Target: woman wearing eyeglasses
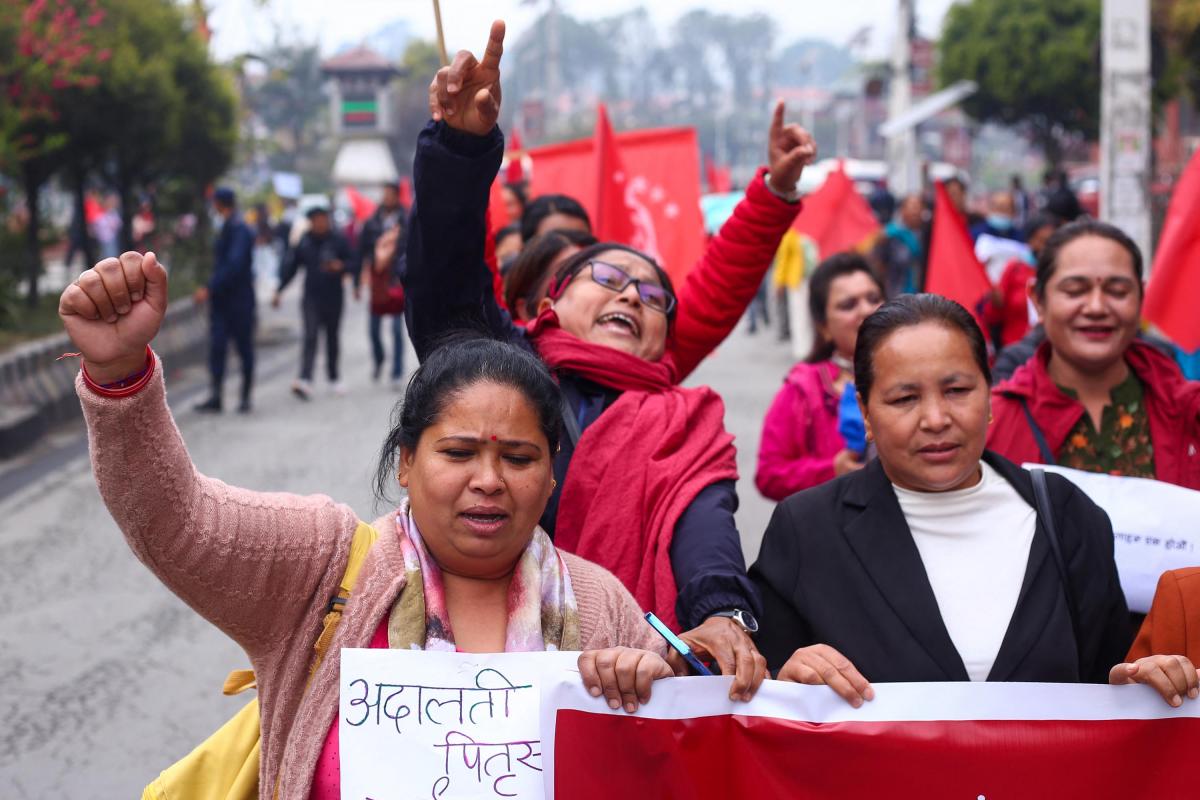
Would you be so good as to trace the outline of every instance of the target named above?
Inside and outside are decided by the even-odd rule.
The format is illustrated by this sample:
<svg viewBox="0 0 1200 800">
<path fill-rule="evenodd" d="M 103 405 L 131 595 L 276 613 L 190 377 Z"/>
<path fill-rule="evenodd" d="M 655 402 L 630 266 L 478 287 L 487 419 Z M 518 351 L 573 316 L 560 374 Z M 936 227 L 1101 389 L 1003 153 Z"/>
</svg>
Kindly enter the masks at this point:
<svg viewBox="0 0 1200 800">
<path fill-rule="evenodd" d="M 764 677 L 766 667 L 749 637 L 757 627 L 758 597 L 748 578 L 734 520 L 736 467 L 732 436 L 724 430 L 722 401 L 711 389 L 679 389 L 679 381 L 718 343 L 696 333 L 705 322 L 692 319 L 686 332 L 678 329 L 679 302 L 666 272 L 645 254 L 621 244 L 599 244 L 581 251 L 560 267 L 536 318 L 526 329 L 519 329 L 494 299 L 491 277 L 483 260 L 484 222 L 490 186 L 499 167 L 505 142 L 496 124 L 500 101 L 499 67 L 504 24 L 496 23 L 482 62 L 461 51 L 450 67 L 441 69 L 429 88 L 432 121 L 420 135 L 414 167 L 416 201 L 407 256 L 406 291 L 410 332 L 419 357 L 430 351 L 440 336 L 457 327 L 486 327 L 495 337 L 519 343 L 537 353 L 553 370 L 565 394 L 564 429 L 553 470 L 558 483 L 540 523 L 560 547 L 601 564 L 622 580 L 642 606 L 685 631 L 684 639 L 705 659 L 715 660 L 725 674 L 735 674 L 730 697 L 749 698 Z M 779 184 L 794 185 L 813 150 L 807 133 L 779 125 L 772 170 Z M 741 313 L 733 308 L 731 326 Z"/>
</svg>

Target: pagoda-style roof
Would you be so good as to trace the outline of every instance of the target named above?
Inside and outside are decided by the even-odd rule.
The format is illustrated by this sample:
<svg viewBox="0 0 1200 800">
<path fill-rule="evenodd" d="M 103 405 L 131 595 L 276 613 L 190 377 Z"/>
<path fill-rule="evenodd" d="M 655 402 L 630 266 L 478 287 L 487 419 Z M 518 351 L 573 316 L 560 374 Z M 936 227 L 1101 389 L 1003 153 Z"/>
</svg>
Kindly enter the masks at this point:
<svg viewBox="0 0 1200 800">
<path fill-rule="evenodd" d="M 362 73 L 367 72 L 385 74 L 397 74 L 398 70 L 389 60 L 366 45 L 362 44 L 351 49 L 322 61 L 321 68 L 324 73 Z"/>
</svg>

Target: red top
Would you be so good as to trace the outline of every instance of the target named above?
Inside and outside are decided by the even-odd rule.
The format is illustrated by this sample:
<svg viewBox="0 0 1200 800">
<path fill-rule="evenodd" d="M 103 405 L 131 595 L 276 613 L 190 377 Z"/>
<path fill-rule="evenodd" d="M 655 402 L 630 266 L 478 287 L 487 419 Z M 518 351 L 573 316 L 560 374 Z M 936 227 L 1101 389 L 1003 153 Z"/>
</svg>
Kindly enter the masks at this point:
<svg viewBox="0 0 1200 800">
<path fill-rule="evenodd" d="M 832 394 L 832 386 L 838 375 L 838 368 L 831 360 L 815 364 L 802 362 L 795 365 L 786 378 L 764 419 L 755 482 L 760 492 L 769 499 L 780 501 L 799 491 L 819 485 L 834 478 L 834 457 L 847 446 L 838 429 L 838 398 Z"/>
<path fill-rule="evenodd" d="M 317 762 L 310 793 L 310 800 L 341 800 L 340 783 L 339 715 L 335 715 L 326 737 L 323 747 Z M 385 615 L 381 621 L 368 645 L 370 649 L 388 649 L 388 625 L 389 617 Z"/>
<path fill-rule="evenodd" d="M 1125 360 L 1144 387 L 1144 400 L 1148 416 L 1157 480 L 1200 490 L 1200 382 L 1186 380 L 1173 360 L 1148 344 L 1136 339 L 1126 351 Z M 989 430 L 988 448 L 1018 463 L 1043 461 L 1020 401 L 1024 399 L 1053 453 L 1057 456 L 1068 434 L 1085 412 L 1083 405 L 1058 387 L 1048 373 L 1047 367 L 1051 351 L 1049 342 L 1043 342 L 1033 358 L 1017 369 L 1010 380 L 993 388 L 992 403 L 994 421 Z"/>
<path fill-rule="evenodd" d="M 1035 268 L 1022 260 L 1014 259 L 1007 264 L 996 287 L 1001 295 L 1001 304 L 996 304 L 990 297 L 984 305 L 984 319 L 988 326 L 1000 326 L 1000 340 L 997 347 L 1005 347 L 1024 338 L 1031 328 L 1030 309 L 1027 287 L 1036 274 Z"/>
</svg>

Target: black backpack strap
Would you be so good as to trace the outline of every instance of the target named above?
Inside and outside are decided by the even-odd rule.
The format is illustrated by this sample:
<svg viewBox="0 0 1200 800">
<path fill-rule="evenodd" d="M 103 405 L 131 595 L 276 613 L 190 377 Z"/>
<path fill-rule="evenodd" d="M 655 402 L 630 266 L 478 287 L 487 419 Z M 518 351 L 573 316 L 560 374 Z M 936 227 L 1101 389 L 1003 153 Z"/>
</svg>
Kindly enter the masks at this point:
<svg viewBox="0 0 1200 800">
<path fill-rule="evenodd" d="M 1081 646 L 1080 632 L 1075 599 L 1068 573 L 1059 535 L 1050 500 L 1045 470 L 1040 469 L 1030 469 L 1035 497 L 1037 517 L 1042 523 L 1063 588 L 1077 649 Z M 1082 676 L 1082 662 L 1080 666 Z"/>
<path fill-rule="evenodd" d="M 1034 418 L 1029 408 L 1027 400 L 1023 397 L 1018 397 L 1019 401 L 1040 453 L 1043 463 L 1049 465 L 1055 465 L 1057 462 L 1052 450 L 1050 448 L 1044 434 Z"/>
</svg>

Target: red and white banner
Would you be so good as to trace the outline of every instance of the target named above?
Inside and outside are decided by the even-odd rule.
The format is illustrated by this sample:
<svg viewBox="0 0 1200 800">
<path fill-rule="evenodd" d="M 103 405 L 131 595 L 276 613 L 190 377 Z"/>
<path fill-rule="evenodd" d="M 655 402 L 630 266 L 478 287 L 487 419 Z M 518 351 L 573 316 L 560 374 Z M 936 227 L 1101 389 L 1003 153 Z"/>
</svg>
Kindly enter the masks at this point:
<svg viewBox="0 0 1200 800">
<path fill-rule="evenodd" d="M 547 797 L 565 800 L 769 798 L 944 798 L 958 800 L 995 800 L 1015 798 L 1179 798 L 1200 796 L 1196 757 L 1200 752 L 1200 702 L 1173 709 L 1148 687 L 1008 683 L 875 684 L 876 699 L 856 710 L 825 688 L 766 681 L 752 703 L 733 703 L 726 698 L 730 678 L 681 678 L 656 682 L 651 701 L 634 715 L 610 711 L 600 699 L 589 697 L 575 673 L 542 683 L 541 722 Z"/>
<path fill-rule="evenodd" d="M 638 226 L 645 236 L 635 244 L 657 256 L 677 288 L 704 252 L 705 241 L 703 219 L 700 208 L 700 184 L 698 147 L 695 129 L 690 128 L 663 128 L 618 133 L 613 137 L 622 168 L 622 184 L 625 188 L 625 201 L 637 216 Z M 579 201 L 594 220 L 601 216 L 596 147 L 595 137 L 530 149 L 527 154 L 532 167 L 529 196 L 557 193 L 570 195 Z"/>
</svg>

